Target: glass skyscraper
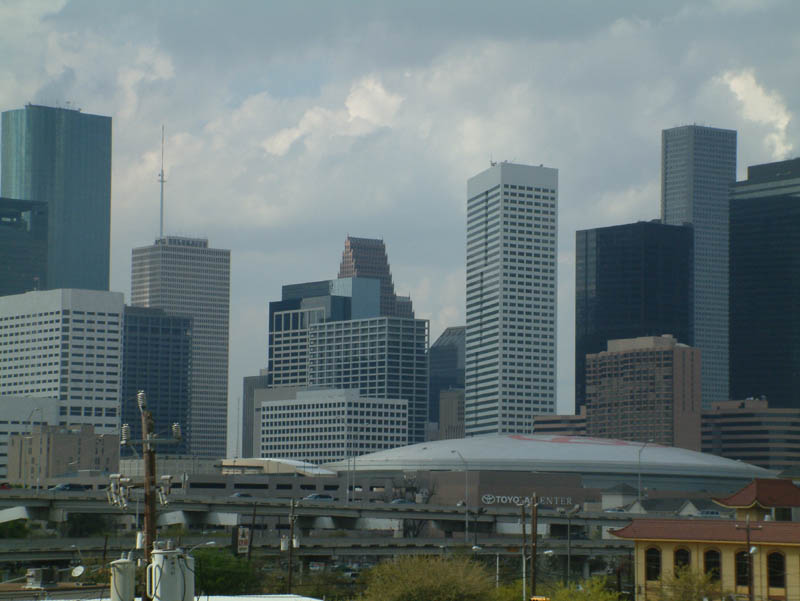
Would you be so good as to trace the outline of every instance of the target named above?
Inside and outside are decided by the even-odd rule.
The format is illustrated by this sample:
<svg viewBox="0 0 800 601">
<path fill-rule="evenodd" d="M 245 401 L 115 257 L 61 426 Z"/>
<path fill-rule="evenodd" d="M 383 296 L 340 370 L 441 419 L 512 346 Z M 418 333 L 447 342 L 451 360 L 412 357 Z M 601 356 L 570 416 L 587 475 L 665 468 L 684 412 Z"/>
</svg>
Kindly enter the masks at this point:
<svg viewBox="0 0 800 601">
<path fill-rule="evenodd" d="M 675 225 L 692 224 L 694 231 L 694 268 L 692 289 L 694 346 L 701 349 L 703 406 L 729 398 L 728 364 L 729 358 L 728 314 L 729 250 L 729 189 L 736 179 L 737 131 L 693 125 L 667 129 L 662 132 L 661 216 L 664 223 Z"/>
<path fill-rule="evenodd" d="M 575 405 L 577 414 L 586 401 L 586 355 L 605 351 L 609 340 L 628 339 L 649 336 L 673 335 L 679 343 L 692 345 L 691 324 L 691 291 L 693 259 L 693 234 L 691 226 L 674 226 L 651 221 L 578 231 L 576 237 Z"/>
<path fill-rule="evenodd" d="M 737 400 L 765 396 L 771 408 L 800 408 L 800 158 L 749 167 L 747 180 L 736 183 L 731 194 L 731 227 L 730 376 L 731 398 Z"/>
<path fill-rule="evenodd" d="M 466 341 L 465 374 L 465 428 L 467 436 L 480 434 L 533 433 L 535 415 L 556 412 L 556 273 L 558 174 L 557 169 L 514 164 L 502 162 L 469 179 L 467 186 Z"/>
<path fill-rule="evenodd" d="M 46 202 L 48 210 L 46 277 L 38 286 L 42 289 L 73 288 L 80 289 L 109 290 L 111 181 L 111 117 L 84 114 L 78 110 L 32 105 L 2 113 L 0 196 L 6 199 Z"/>
</svg>

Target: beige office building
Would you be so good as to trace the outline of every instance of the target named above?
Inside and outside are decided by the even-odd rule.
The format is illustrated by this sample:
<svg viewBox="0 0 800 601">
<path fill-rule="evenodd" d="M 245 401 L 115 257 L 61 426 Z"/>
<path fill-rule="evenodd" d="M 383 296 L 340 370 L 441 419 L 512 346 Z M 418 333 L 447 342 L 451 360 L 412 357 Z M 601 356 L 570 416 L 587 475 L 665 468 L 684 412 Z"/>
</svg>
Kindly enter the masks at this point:
<svg viewBox="0 0 800 601">
<path fill-rule="evenodd" d="M 697 450 L 701 448 L 701 363 L 700 350 L 679 343 L 670 335 L 608 341 L 608 351 L 587 355 L 587 435 L 598 437 L 655 443 Z"/>
</svg>

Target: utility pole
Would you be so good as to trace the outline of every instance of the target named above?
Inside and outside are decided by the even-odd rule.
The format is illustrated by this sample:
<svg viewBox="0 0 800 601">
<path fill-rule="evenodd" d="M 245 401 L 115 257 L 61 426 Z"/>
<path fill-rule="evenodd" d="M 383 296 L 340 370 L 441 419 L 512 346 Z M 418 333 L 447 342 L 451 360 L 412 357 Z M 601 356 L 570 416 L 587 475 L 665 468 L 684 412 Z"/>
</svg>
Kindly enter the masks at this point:
<svg viewBox="0 0 800 601">
<path fill-rule="evenodd" d="M 748 595 L 749 601 L 754 601 L 753 572 L 753 554 L 751 551 L 751 529 L 762 529 L 761 525 L 752 526 L 750 523 L 750 517 L 748 514 L 746 517 L 745 525 L 742 526 L 737 524 L 734 528 L 738 529 L 742 529 L 746 530 L 746 542 L 748 561 Z"/>
<path fill-rule="evenodd" d="M 143 449 L 144 474 L 144 556 L 146 564 L 150 565 L 152 549 L 156 531 L 155 484 L 155 454 L 151 440 L 154 421 L 151 413 L 146 406 L 146 394 L 140 390 L 137 394 L 137 402 L 141 413 Z"/>
<path fill-rule="evenodd" d="M 537 574 L 536 570 L 537 550 L 538 515 L 538 502 L 535 490 L 531 496 L 531 546 L 530 569 L 531 591 L 531 596 L 536 596 Z"/>
<path fill-rule="evenodd" d="M 255 537 L 255 528 L 256 510 L 257 504 L 254 500 L 253 507 L 250 529 L 250 535 L 248 541 L 248 545 L 247 558 L 250 562 L 254 535 Z"/>
</svg>

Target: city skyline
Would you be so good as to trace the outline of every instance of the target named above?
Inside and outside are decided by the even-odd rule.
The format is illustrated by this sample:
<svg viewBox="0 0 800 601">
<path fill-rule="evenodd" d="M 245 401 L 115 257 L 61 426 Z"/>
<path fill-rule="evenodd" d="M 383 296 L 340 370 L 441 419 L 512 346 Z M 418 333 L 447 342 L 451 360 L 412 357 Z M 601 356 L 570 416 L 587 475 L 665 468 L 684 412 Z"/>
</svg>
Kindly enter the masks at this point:
<svg viewBox="0 0 800 601">
<path fill-rule="evenodd" d="M 10 59 L 0 66 L 2 110 L 19 109 L 29 102 L 75 107 L 114 118 L 111 289 L 129 293 L 130 249 L 150 243 L 158 233 L 161 124 L 166 124 L 165 232 L 209 237 L 217 247 L 232 248 L 231 404 L 241 396 L 241 378 L 263 367 L 263 338 L 267 330 L 266 299 L 277 298 L 284 282 L 326 279 L 339 264 L 333 253 L 348 235 L 384 238 L 390 249 L 396 292 L 414 298 L 416 317 L 430 319 L 432 341 L 448 326 L 464 325 L 464 181 L 494 159 L 557 166 L 562 182 L 559 223 L 558 408 L 563 413 L 572 408 L 574 341 L 574 231 L 658 218 L 660 130 L 681 124 L 702 123 L 739 131 L 738 180 L 746 167 L 796 155 L 800 90 L 793 76 L 798 55 L 792 27 L 800 10 L 793 2 L 682 3 L 596 6 L 571 1 L 538 9 L 508 2 L 505 10 L 469 2 L 458 10 L 411 3 L 402 11 L 380 2 L 367 12 L 350 3 L 314 7 L 244 5 L 234 12 L 210 5 L 190 12 L 184 2 L 165 5 L 4 3 L 0 15 L 8 28 L 0 46 Z M 285 24 L 302 20 L 306 26 L 289 36 Z M 30 39 L 49 40 L 31 48 Z"/>
</svg>

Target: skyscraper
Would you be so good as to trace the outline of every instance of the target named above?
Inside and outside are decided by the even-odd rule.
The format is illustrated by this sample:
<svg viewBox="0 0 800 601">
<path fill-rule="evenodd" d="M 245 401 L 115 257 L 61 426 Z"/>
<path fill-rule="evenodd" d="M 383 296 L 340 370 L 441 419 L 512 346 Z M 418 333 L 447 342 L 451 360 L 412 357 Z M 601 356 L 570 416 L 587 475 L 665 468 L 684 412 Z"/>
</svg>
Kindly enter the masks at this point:
<svg viewBox="0 0 800 601">
<path fill-rule="evenodd" d="M 47 204 L 42 202 L 19 200 L 0 198 L 0 296 L 18 294 L 44 288 L 47 274 Z"/>
<path fill-rule="evenodd" d="M 585 402 L 586 354 L 605 351 L 609 340 L 672 334 L 680 343 L 691 344 L 691 290 L 693 234 L 691 226 L 674 226 L 652 221 L 578 231 L 576 235 L 576 275 L 575 396 L 576 414 Z"/>
<path fill-rule="evenodd" d="M 0 365 L 0 402 L 15 402 L 15 398 L 36 397 L 58 399 L 59 425 L 93 425 L 99 434 L 116 434 L 119 428 L 122 363 L 122 328 L 123 294 L 114 292 L 86 290 L 58 289 L 0 297 L 0 346 L 3 350 Z"/>
<path fill-rule="evenodd" d="M 749 167 L 747 180 L 734 184 L 731 197 L 730 341 L 730 382 L 732 399 L 766 396 L 771 408 L 800 408 L 800 158 Z"/>
<path fill-rule="evenodd" d="M 141 390 L 146 392 L 148 405 L 154 419 L 154 432 L 161 436 L 169 434 L 173 423 L 179 423 L 183 429 L 188 429 L 190 405 L 192 317 L 171 315 L 160 309 L 126 306 L 124 312 L 124 328 L 121 421 L 130 425 L 132 439 L 142 439 L 140 413 L 137 402 L 137 392 Z M 178 445 L 169 448 L 169 454 L 185 454 L 189 451 L 186 437 Z"/>
<path fill-rule="evenodd" d="M 728 399 L 728 281 L 729 259 L 729 189 L 736 179 L 736 131 L 692 125 L 663 130 L 662 135 L 662 163 L 661 216 L 664 223 L 675 225 L 692 224 L 694 232 L 693 318 L 694 346 L 701 350 L 703 367 L 702 382 L 704 404 Z"/>
<path fill-rule="evenodd" d="M 466 328 L 463 326 L 447 328 L 430 348 L 429 355 L 430 382 L 429 387 L 429 422 L 440 422 L 439 415 L 440 392 L 452 389 L 460 389 L 462 393 L 464 389 L 465 341 Z"/>
<path fill-rule="evenodd" d="M 404 317 L 413 318 L 414 314 L 410 298 L 396 296 L 384 241 L 379 239 L 358 238 L 347 236 L 339 271 L 338 278 L 348 278 L 352 277 L 367 278 L 375 278 L 380 280 L 380 315 L 390 317 Z"/>
<path fill-rule="evenodd" d="M 132 282 L 131 303 L 135 306 L 160 308 L 173 315 L 184 315 L 193 318 L 191 354 L 192 358 L 191 408 L 189 423 L 189 439 L 192 454 L 213 457 L 224 457 L 226 453 L 227 395 L 228 370 L 230 284 L 230 250 L 210 248 L 206 239 L 166 236 L 156 240 L 154 245 L 132 249 Z"/>
<path fill-rule="evenodd" d="M 556 274 L 558 175 L 557 169 L 514 164 L 502 162 L 469 179 L 467 187 L 466 342 L 465 379 L 465 425 L 467 435 L 495 433 L 533 433 L 535 414 L 556 412 Z"/>
<path fill-rule="evenodd" d="M 83 113 L 77 110 L 31 105 L 2 113 L 1 164 L 2 183 L 0 196 L 9 199 L 45 202 L 48 208 L 47 231 L 47 274 L 40 289 L 75 288 L 80 289 L 109 290 L 111 183 L 111 118 Z M 0 208 L 5 201 L 0 199 Z"/>
</svg>

